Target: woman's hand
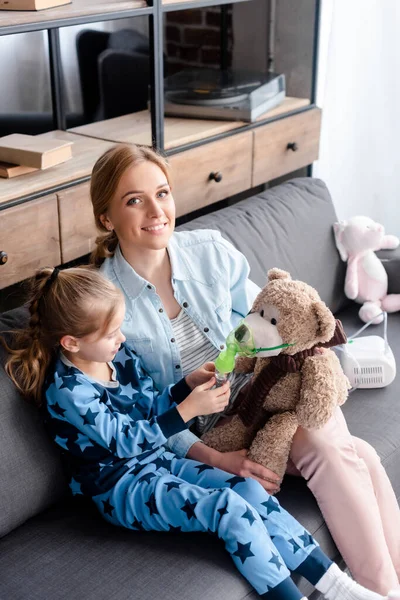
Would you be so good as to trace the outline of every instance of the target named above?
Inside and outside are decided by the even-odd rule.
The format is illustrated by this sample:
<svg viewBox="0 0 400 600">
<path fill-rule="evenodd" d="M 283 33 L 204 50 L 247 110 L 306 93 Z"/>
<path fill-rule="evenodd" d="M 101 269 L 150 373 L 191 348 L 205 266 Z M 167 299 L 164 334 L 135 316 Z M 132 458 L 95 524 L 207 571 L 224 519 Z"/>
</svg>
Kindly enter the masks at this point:
<svg viewBox="0 0 400 600">
<path fill-rule="evenodd" d="M 185 377 L 186 382 L 192 390 L 198 386 L 208 382 L 215 372 L 215 366 L 213 362 L 207 362 L 199 368 Z"/>
<path fill-rule="evenodd" d="M 250 477 L 257 480 L 269 493 L 275 493 L 279 491 L 281 482 L 278 476 L 269 469 L 259 464 L 254 462 L 247 457 L 247 450 L 243 449 L 243 450 L 221 453 L 218 459 L 218 468 L 242 477 Z"/>
<path fill-rule="evenodd" d="M 184 401 L 180 403 L 177 409 L 184 421 L 187 422 L 196 416 L 212 414 L 222 412 L 229 402 L 230 392 L 230 384 L 227 382 L 221 386 L 214 389 L 211 389 L 215 382 L 215 378 L 211 378 L 210 380 L 195 388 Z"/>
<path fill-rule="evenodd" d="M 188 450 L 187 457 L 192 459 L 221 469 L 232 474 L 244 477 L 250 477 L 258 481 L 268 493 L 275 493 L 279 491 L 280 481 L 277 475 L 265 467 L 250 460 L 247 456 L 247 450 L 242 450 L 224 453 L 218 451 L 209 447 L 203 443 L 197 442 Z"/>
</svg>

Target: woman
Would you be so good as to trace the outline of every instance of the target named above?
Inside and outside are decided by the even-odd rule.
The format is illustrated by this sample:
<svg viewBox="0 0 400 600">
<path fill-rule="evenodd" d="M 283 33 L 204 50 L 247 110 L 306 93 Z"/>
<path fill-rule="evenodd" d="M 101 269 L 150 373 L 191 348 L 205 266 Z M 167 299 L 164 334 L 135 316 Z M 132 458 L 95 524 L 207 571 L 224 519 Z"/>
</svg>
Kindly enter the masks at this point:
<svg viewBox="0 0 400 600">
<path fill-rule="evenodd" d="M 223 345 L 227 335 L 247 313 L 259 289 L 248 277 L 249 267 L 245 257 L 215 231 L 206 230 L 174 233 L 175 209 L 167 165 L 164 159 L 146 147 L 116 146 L 105 153 L 97 162 L 92 172 L 91 195 L 97 227 L 104 233 L 97 241 L 94 261 L 108 278 L 124 292 L 127 310 L 123 330 L 129 344 L 159 389 L 174 382 L 207 360 L 214 360 Z M 364 586 L 383 594 L 390 588 L 399 588 L 400 562 L 400 512 L 392 487 L 375 451 L 365 442 L 350 435 L 340 409 L 321 430 L 307 431 L 299 428 L 293 443 L 291 473 L 301 473 L 316 498 L 333 537 L 355 579 Z M 170 439 L 169 445 L 174 452 L 238 475 L 255 477 L 269 492 L 277 491 L 279 484 L 276 475 L 247 459 L 245 452 L 220 453 L 206 446 L 188 430 Z"/>
</svg>

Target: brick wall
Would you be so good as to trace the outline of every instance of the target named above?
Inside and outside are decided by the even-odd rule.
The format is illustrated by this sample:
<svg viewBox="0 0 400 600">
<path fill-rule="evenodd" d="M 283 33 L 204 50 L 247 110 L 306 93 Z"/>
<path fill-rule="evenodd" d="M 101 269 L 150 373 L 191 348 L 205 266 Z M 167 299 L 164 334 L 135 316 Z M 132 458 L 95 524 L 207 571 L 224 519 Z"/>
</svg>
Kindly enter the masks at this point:
<svg viewBox="0 0 400 600">
<path fill-rule="evenodd" d="M 168 58 L 168 75 L 187 67 L 202 67 L 220 68 L 220 27 L 221 11 L 219 7 L 208 8 L 172 12 L 166 13 L 165 28 L 166 51 Z M 228 31 L 227 60 L 230 67 L 232 60 L 233 33 L 232 26 L 232 7 L 229 5 L 227 17 Z"/>
</svg>

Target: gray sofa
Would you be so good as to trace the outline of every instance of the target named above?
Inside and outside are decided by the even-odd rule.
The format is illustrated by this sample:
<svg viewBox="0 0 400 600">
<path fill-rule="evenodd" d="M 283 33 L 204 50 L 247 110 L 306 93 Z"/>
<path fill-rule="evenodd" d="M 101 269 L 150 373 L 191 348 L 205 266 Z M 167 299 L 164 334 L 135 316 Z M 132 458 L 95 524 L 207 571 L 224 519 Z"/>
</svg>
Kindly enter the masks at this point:
<svg viewBox="0 0 400 600">
<path fill-rule="evenodd" d="M 221 543 L 204 534 L 135 533 L 112 527 L 100 518 L 88 503 L 70 499 L 62 473 L 58 451 L 47 438 L 37 412 L 23 402 L 3 371 L 0 372 L 0 598 L 12 600 L 212 600 L 239 600 L 259 597 L 233 566 Z M 328 191 L 322 181 L 304 178 L 291 181 L 234 205 L 185 224 L 183 229 L 217 228 L 247 256 L 251 266 L 251 277 L 260 285 L 264 284 L 267 270 L 274 265 L 289 270 L 294 277 L 305 280 L 318 289 L 322 297 L 342 320 L 349 334 L 360 327 L 356 306 L 347 301 L 343 293 L 345 266 L 340 260 L 333 241 L 332 223 L 337 219 Z M 357 390 L 343 407 L 352 432 L 372 443 L 379 453 L 395 488 L 396 494 L 400 498 L 400 383 L 398 379 L 390 386 L 380 390 Z M 279 499 L 316 537 L 329 556 L 340 562 L 340 557 L 316 504 L 304 481 L 294 477 L 286 477 Z M 399 252 L 387 252 L 384 256 L 393 291 L 400 292 Z M 400 314 L 389 316 L 389 337 L 395 355 L 400 356 Z M 0 330 L 17 326 L 27 317 L 24 308 L 0 315 Z M 298 582 L 306 595 L 312 588 L 304 581 Z"/>
</svg>

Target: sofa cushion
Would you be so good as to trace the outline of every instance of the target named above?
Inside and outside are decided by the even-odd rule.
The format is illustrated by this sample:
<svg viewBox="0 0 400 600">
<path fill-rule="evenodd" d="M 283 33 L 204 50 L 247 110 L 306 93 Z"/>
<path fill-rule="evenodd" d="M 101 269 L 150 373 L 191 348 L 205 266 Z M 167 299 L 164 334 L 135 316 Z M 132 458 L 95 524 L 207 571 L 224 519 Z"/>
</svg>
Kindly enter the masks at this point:
<svg viewBox="0 0 400 600">
<path fill-rule="evenodd" d="M 59 454 L 53 443 L 47 436 L 38 410 L 24 401 L 0 365 L 0 538 L 29 518 L 43 510 L 63 495 L 67 488 L 62 472 Z M 16 309 L 0 316 L 0 332 L 23 326 L 27 319 L 27 309 Z M 3 349 L 0 356 L 3 364 L 5 354 Z"/>
<path fill-rule="evenodd" d="M 327 303 L 334 312 L 349 304 L 344 292 L 345 263 L 342 262 L 335 246 L 332 225 L 337 220 L 330 195 L 325 184 L 321 180 L 308 178 L 298 178 L 263 192 L 229 207 L 198 218 L 176 228 L 180 230 L 188 230 L 208 228 L 219 230 L 223 236 L 234 244 L 248 259 L 251 269 L 250 277 L 262 288 L 266 282 L 266 272 L 273 267 L 279 267 L 289 271 L 293 278 L 304 280 L 318 290 L 322 299 Z"/>
<path fill-rule="evenodd" d="M 139 533 L 115 527 L 104 521 L 94 508 L 88 508 L 86 504 L 72 500 L 50 509 L 32 519 L 0 540 L 0 598 L 32 600 L 70 600 L 75 597 L 90 600 L 147 600 L 151 598 L 169 600 L 255 600 L 259 597 L 235 568 L 221 541 L 206 534 L 171 534 L 147 532 Z M 299 518 L 315 535 L 325 551 L 333 558 L 338 559 L 337 551 L 314 501 L 303 480 L 288 476 L 280 501 Z M 294 576 L 301 589 L 311 599 L 312 585 Z"/>
</svg>

